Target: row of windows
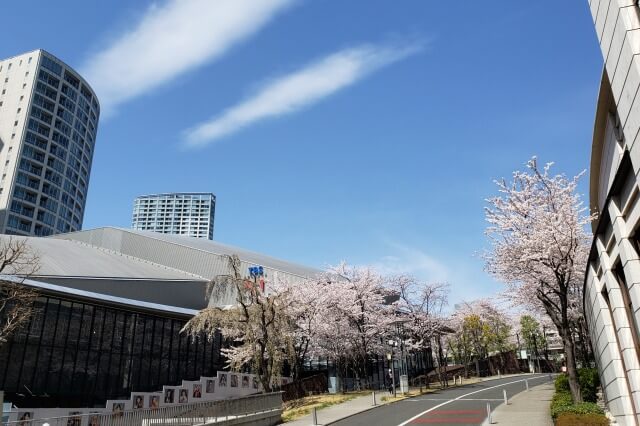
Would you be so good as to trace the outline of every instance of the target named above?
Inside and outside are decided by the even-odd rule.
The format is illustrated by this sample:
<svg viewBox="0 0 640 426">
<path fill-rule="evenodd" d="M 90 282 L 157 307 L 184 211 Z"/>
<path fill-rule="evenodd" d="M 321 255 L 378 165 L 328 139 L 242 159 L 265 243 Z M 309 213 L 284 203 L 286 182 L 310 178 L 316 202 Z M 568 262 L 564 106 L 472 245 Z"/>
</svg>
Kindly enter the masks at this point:
<svg viewBox="0 0 640 426">
<path fill-rule="evenodd" d="M 32 222 L 28 220 L 22 219 L 16 216 L 9 214 L 7 223 L 8 227 L 13 228 L 26 233 L 30 233 L 31 229 Z"/>
<path fill-rule="evenodd" d="M 60 80 L 43 70 L 39 70 L 41 71 L 38 74 L 38 79 L 46 83 L 51 86 L 57 90 L 58 89 L 60 84 Z"/>
<path fill-rule="evenodd" d="M 68 192 L 67 196 L 71 199 L 75 199 L 80 200 L 72 206 L 74 211 L 81 216 L 82 210 L 82 205 L 84 202 L 84 195 L 83 191 L 87 188 L 82 180 L 80 191 L 72 182 L 63 179 L 62 175 L 48 168 L 45 170 L 45 185 L 47 185 L 47 194 L 57 199 L 60 193 L 58 189 L 50 186 L 51 183 L 63 188 L 64 181 L 64 189 Z M 19 164 L 19 169 L 33 174 L 39 177 L 41 176 L 42 166 L 38 165 L 27 158 L 22 158 Z M 17 182 L 30 188 L 37 190 L 39 187 L 40 180 L 18 171 Z M 32 155 L 37 158 L 43 154 L 39 151 L 25 145 L 24 151 L 26 156 Z M 47 162 L 50 167 L 60 167 L 63 163 L 51 157 L 50 156 Z"/>
<path fill-rule="evenodd" d="M 83 167 L 78 159 L 73 158 L 69 158 L 68 165 L 74 170 L 70 172 L 67 168 L 67 177 L 72 180 L 74 184 L 80 184 L 83 192 L 86 188 L 86 181 L 88 178 L 88 173 L 89 161 L 87 156 L 82 153 L 80 149 L 76 144 L 71 144 L 71 152 L 78 158 L 82 158 L 82 161 L 87 168 Z M 52 143 L 49 150 L 57 159 L 50 156 L 47 160 L 47 165 L 60 173 L 64 173 L 65 169 L 65 164 L 62 160 L 66 160 L 66 151 L 62 148 Z M 38 147 L 44 150 L 48 145 L 46 140 L 28 131 L 25 139 L 27 143 Z M 40 162 L 44 162 L 44 153 L 33 149 L 27 146 L 23 151 L 23 155 L 29 158 Z M 28 128 L 42 134 L 48 134 L 50 130 L 42 124 L 34 120 L 30 120 Z M 53 140 L 59 142 L 64 146 L 69 144 L 69 139 L 54 131 Z M 78 182 L 81 175 L 83 181 Z"/>
<path fill-rule="evenodd" d="M 41 66 L 49 70 L 55 74 L 59 76 L 63 75 L 62 74 L 62 66 L 58 63 L 52 59 L 45 55 L 42 55 L 41 62 Z"/>
<path fill-rule="evenodd" d="M 62 82 L 60 98 L 58 102 L 67 109 L 66 121 L 72 125 L 74 111 L 79 119 L 76 128 L 83 136 L 86 134 L 93 140 L 95 133 L 95 124 L 97 121 L 97 115 L 90 109 L 88 101 L 81 97 L 79 99 L 76 91 Z M 58 95 L 58 91 L 60 85 L 60 81 L 43 70 L 39 72 L 39 80 L 36 85 L 36 92 L 43 94 L 52 100 L 56 100 Z M 78 100 L 78 109 L 76 110 L 75 100 Z M 92 122 L 89 122 L 89 118 L 87 114 L 91 114 Z M 87 134 L 87 125 L 90 129 L 91 133 Z"/>
<path fill-rule="evenodd" d="M 136 203 L 151 205 L 160 204 L 164 205 L 169 204 L 176 204 L 180 205 L 185 204 L 206 204 L 211 202 L 211 198 L 203 199 L 165 199 L 161 200 L 153 199 L 140 199 L 136 199 Z"/>
<path fill-rule="evenodd" d="M 36 304 L 37 312 L 31 323 L 0 348 L 0 384 L 13 402 L 20 406 L 30 406 L 26 400 L 13 400 L 18 392 L 25 394 L 24 387 L 31 390 L 31 395 L 48 395 L 49 402 L 55 406 L 87 406 L 104 405 L 105 401 L 135 392 L 155 391 L 166 385 L 179 384 L 183 380 L 194 380 L 202 376 L 215 375 L 215 371 L 221 369 L 223 360 L 219 353 L 221 340 L 218 335 L 214 341 L 194 339 L 180 332 L 186 319 L 128 311 L 89 303 L 82 303 L 51 297 L 41 297 Z"/>
<path fill-rule="evenodd" d="M 11 70 L 12 65 L 11 61 L 8 65 L 7 70 Z M 32 57 L 29 57 L 27 62 L 29 65 L 32 61 Z M 18 65 L 19 66 L 21 66 L 24 60 L 20 59 Z M 3 67 L 2 63 L 1 65 L 0 63 L 0 72 L 2 71 Z"/>
</svg>

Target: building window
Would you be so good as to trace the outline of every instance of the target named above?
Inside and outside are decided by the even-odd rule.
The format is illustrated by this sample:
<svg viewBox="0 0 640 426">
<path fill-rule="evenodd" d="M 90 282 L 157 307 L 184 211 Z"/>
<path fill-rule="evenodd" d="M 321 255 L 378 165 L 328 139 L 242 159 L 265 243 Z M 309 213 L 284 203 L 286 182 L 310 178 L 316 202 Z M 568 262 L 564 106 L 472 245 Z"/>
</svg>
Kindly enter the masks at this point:
<svg viewBox="0 0 640 426">
<path fill-rule="evenodd" d="M 621 262 L 619 260 L 613 269 L 613 273 L 618 283 L 623 301 L 625 311 L 631 332 L 637 356 L 640 362 L 640 328 L 634 312 L 633 306 L 623 269 Z"/>
<path fill-rule="evenodd" d="M 618 328 L 613 312 L 610 300 L 609 293 L 605 285 L 602 290 L 601 294 L 606 303 L 611 320 L 614 334 L 615 336 L 617 349 L 620 356 L 620 360 L 625 376 L 627 369 L 625 360 L 622 354 L 622 348 L 620 342 L 620 337 L 618 333 Z M 630 383 L 627 377 L 627 379 L 623 381 L 625 382 L 629 396 L 633 395 Z M 631 402 L 634 414 L 634 416 L 636 412 L 635 401 L 631 398 Z"/>
</svg>

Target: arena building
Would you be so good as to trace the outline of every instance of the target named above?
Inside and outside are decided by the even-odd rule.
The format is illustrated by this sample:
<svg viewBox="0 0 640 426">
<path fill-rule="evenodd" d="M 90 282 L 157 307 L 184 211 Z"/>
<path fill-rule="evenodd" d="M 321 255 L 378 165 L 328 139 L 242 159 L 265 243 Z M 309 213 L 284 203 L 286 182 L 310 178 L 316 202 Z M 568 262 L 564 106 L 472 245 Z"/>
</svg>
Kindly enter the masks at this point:
<svg viewBox="0 0 640 426">
<path fill-rule="evenodd" d="M 220 354 L 221 337 L 210 341 L 195 340 L 179 332 L 186 322 L 210 302 L 204 299 L 207 281 L 218 275 L 228 274 L 227 255 L 237 254 L 242 262 L 242 271 L 261 265 L 266 280 L 300 280 L 317 275 L 320 271 L 204 239 L 115 228 L 100 228 L 44 238 L 1 235 L 0 240 L 25 238 L 30 249 L 39 257 L 39 270 L 23 283 L 38 290 L 37 312 L 28 325 L 0 347 L 0 387 L 5 393 L 5 399 L 20 407 L 88 407 L 104 405 L 106 401 L 129 397 L 132 392 L 151 392 L 187 381 L 213 376 L 224 367 Z M 219 306 L 234 304 L 235 294 L 230 292 L 210 304 Z"/>
</svg>

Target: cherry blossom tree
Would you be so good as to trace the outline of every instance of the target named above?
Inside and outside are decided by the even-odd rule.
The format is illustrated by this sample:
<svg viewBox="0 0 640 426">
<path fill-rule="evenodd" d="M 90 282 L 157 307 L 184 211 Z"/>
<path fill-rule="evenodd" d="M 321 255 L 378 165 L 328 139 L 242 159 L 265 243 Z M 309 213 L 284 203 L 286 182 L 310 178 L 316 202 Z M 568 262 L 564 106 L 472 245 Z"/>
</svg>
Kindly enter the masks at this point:
<svg viewBox="0 0 640 426">
<path fill-rule="evenodd" d="M 332 338 L 344 339 L 345 343 L 336 346 L 346 345 L 347 353 L 352 362 L 349 363 L 355 376 L 367 386 L 368 375 L 366 369 L 371 355 L 382 351 L 385 337 L 394 322 L 394 307 L 388 303 L 387 297 L 391 295 L 390 291 L 384 286 L 384 278 L 373 269 L 369 267 L 359 267 L 351 266 L 343 262 L 338 266 L 329 268 L 327 273 L 330 280 L 327 289 L 333 296 L 326 312 L 331 312 L 332 323 L 328 328 L 337 333 Z M 331 339 L 330 335 L 325 335 L 325 339 Z"/>
<path fill-rule="evenodd" d="M 230 347 L 222 350 L 228 361 L 228 367 L 238 370 L 246 366 L 251 366 L 260 379 L 264 392 L 271 392 L 272 378 L 280 374 L 284 362 L 292 360 L 293 328 L 286 299 L 282 293 L 265 294 L 260 283 L 243 278 L 240 273 L 241 263 L 239 258 L 235 255 L 227 257 L 230 274 L 217 276 L 208 284 L 207 293 L 209 300 L 215 299 L 216 293 L 225 293 L 231 287 L 237 295 L 235 306 L 224 308 L 210 306 L 202 310 L 189 321 L 181 331 L 199 339 L 203 335 L 211 340 L 218 331 L 222 333 L 223 337 L 234 342 Z"/>
<path fill-rule="evenodd" d="M 289 318 L 289 330 L 293 356 L 293 377 L 296 382 L 301 379 L 304 361 L 310 356 L 317 356 L 321 353 L 318 347 L 318 341 L 324 329 L 324 325 L 331 313 L 327 309 L 331 304 L 331 298 L 335 296 L 329 291 L 330 282 L 324 273 L 318 276 L 299 281 L 283 281 L 272 284 L 273 291 L 283 298 L 286 306 L 286 314 Z"/>
<path fill-rule="evenodd" d="M 438 356 L 442 351 L 437 347 L 441 341 L 440 337 L 446 322 L 443 311 L 448 301 L 449 285 L 445 283 L 430 283 L 418 281 L 415 277 L 408 275 L 398 275 L 387 278 L 387 287 L 398 296 L 398 300 L 395 304 L 396 313 L 402 317 L 403 323 L 403 343 L 407 350 L 417 355 L 422 356 L 426 364 L 426 359 L 433 351 L 435 345 Z M 442 375 L 443 371 L 441 367 L 445 364 L 440 356 L 438 364 L 439 377 L 444 384 Z"/>
<path fill-rule="evenodd" d="M 577 379 L 576 364 L 576 348 L 573 331 L 576 321 L 581 315 L 581 291 L 588 254 L 590 237 L 585 228 L 594 219 L 587 212 L 576 189 L 581 174 L 569 179 L 563 175 L 550 175 L 551 162 L 540 170 L 535 157 L 528 162 L 526 171 L 514 171 L 511 183 L 504 180 L 496 181 L 500 195 L 487 200 L 489 205 L 485 211 L 489 225 L 486 232 L 492 243 L 491 251 L 485 254 L 486 268 L 490 273 L 506 284 L 506 295 L 515 305 L 526 306 L 529 311 L 544 311 L 551 319 L 563 340 L 571 392 L 575 402 L 582 401 Z"/>
</svg>

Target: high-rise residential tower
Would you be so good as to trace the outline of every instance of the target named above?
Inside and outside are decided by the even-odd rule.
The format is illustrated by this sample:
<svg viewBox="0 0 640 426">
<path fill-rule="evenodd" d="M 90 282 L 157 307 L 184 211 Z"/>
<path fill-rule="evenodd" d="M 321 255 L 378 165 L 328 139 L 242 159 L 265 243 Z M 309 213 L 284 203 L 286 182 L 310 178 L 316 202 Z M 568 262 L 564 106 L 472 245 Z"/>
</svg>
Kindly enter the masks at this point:
<svg viewBox="0 0 640 426">
<path fill-rule="evenodd" d="M 87 82 L 76 72 L 56 57 L 42 50 L 35 50 L 0 61 L 0 233 L 44 236 L 52 234 L 81 230 L 100 110 L 97 97 Z"/>
<path fill-rule="evenodd" d="M 167 234 L 177 234 L 212 240 L 213 236 L 216 198 L 213 193 L 167 193 L 141 196 L 135 199 L 133 211 L 132 224 L 132 229 L 151 231 Z"/>
</svg>

